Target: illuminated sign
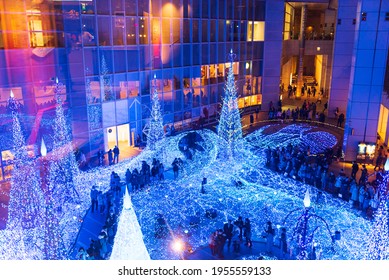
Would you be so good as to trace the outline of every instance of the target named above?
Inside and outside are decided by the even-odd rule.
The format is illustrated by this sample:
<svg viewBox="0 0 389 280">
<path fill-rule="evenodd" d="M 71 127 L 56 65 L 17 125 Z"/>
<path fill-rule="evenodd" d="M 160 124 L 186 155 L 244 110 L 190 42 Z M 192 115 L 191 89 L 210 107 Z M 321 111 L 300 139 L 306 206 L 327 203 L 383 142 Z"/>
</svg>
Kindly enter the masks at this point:
<svg viewBox="0 0 389 280">
<path fill-rule="evenodd" d="M 366 146 L 366 153 L 371 156 L 372 155 L 374 155 L 376 147 L 376 145 L 372 143 L 368 144 Z"/>
<path fill-rule="evenodd" d="M 366 152 L 366 145 L 365 143 L 361 143 L 359 144 L 358 145 L 358 154 L 365 154 Z"/>
</svg>

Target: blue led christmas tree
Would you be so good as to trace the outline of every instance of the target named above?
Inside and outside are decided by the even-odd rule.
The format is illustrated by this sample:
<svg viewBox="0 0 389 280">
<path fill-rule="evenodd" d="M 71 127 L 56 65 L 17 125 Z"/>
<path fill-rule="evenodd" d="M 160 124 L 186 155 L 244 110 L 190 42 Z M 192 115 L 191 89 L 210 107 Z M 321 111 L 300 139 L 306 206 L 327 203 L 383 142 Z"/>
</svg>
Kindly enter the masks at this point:
<svg viewBox="0 0 389 280">
<path fill-rule="evenodd" d="M 50 157 L 49 172 L 49 189 L 57 208 L 58 207 L 62 207 L 64 203 L 77 201 L 79 196 L 74 181 L 75 177 L 79 174 L 78 166 L 75 157 L 67 120 L 64 111 L 62 101 L 60 95 L 63 85 L 57 81 L 55 90 L 57 103 L 56 106 L 56 115 L 53 127 L 54 132 L 53 141 L 53 149 Z"/>
<path fill-rule="evenodd" d="M 238 106 L 238 99 L 237 90 L 235 84 L 234 74 L 233 67 L 233 62 L 236 56 L 231 49 L 229 56 L 230 60 L 230 67 L 227 76 L 227 80 L 225 86 L 225 90 L 221 114 L 219 121 L 218 134 L 221 139 L 220 148 L 225 148 L 226 153 L 229 158 L 233 157 L 237 152 L 241 146 L 242 134 L 242 130 L 240 114 Z"/>
<path fill-rule="evenodd" d="M 14 163 L 11 182 L 10 199 L 8 207 L 8 211 L 7 230 L 11 231 L 8 242 L 9 249 L 8 253 L 15 259 L 34 259 L 41 258 L 41 246 L 44 234 L 44 231 L 42 226 L 44 217 L 44 210 L 45 204 L 43 191 L 40 186 L 38 175 L 36 171 L 34 161 L 29 157 L 23 134 L 18 116 L 18 105 L 12 102 L 13 96 L 11 96 L 10 100 L 12 115 L 12 122 Z"/>
<path fill-rule="evenodd" d="M 165 135 L 164 134 L 163 119 L 161 111 L 161 108 L 159 100 L 157 88 L 155 84 L 155 75 L 154 77 L 154 84 L 152 98 L 152 102 L 151 100 L 152 106 L 150 120 L 148 125 L 147 138 L 147 147 L 152 150 L 156 150 L 156 143 L 163 139 Z"/>
<path fill-rule="evenodd" d="M 388 198 L 387 188 L 387 184 L 389 180 L 389 161 L 388 159 L 384 166 L 385 171 L 381 172 L 381 176 L 382 178 L 379 182 L 379 200 L 380 200 L 378 208 L 374 214 L 373 220 L 373 224 L 371 232 L 368 238 L 367 250 L 365 258 L 369 260 L 389 260 L 389 243 L 388 210 L 387 200 Z"/>
</svg>

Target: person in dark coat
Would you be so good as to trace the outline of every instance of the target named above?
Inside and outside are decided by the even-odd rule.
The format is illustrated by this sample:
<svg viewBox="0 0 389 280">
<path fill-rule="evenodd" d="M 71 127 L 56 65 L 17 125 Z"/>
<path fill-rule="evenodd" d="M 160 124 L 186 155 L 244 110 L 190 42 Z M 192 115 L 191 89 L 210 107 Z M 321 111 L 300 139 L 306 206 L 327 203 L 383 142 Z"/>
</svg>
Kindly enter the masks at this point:
<svg viewBox="0 0 389 280">
<path fill-rule="evenodd" d="M 178 177 L 179 167 L 177 158 L 175 158 L 172 164 L 174 176 L 174 180 L 175 179 Z"/>
<path fill-rule="evenodd" d="M 224 248 L 226 241 L 226 236 L 222 229 L 219 229 L 216 238 L 216 248 L 217 254 L 220 259 L 224 259 Z"/>
<path fill-rule="evenodd" d="M 249 219 L 250 218 L 246 218 L 244 224 L 244 234 L 246 241 L 245 245 L 249 246 L 247 247 L 252 247 L 252 239 L 251 241 L 252 234 L 251 227 L 251 223 Z"/>
<path fill-rule="evenodd" d="M 114 157 L 113 159 L 113 163 L 118 163 L 119 159 L 119 157 L 120 151 L 117 145 L 116 144 L 113 150 Z"/>
<path fill-rule="evenodd" d="M 345 119 L 345 115 L 342 113 L 341 113 L 338 118 L 337 125 L 338 127 L 342 127 L 342 125 Z"/>
<path fill-rule="evenodd" d="M 91 208 L 91 212 L 93 213 L 95 209 L 97 212 L 98 208 L 98 189 L 97 191 L 96 186 L 93 186 L 91 192 L 90 196 L 91 198 L 92 205 Z"/>
<path fill-rule="evenodd" d="M 127 168 L 125 175 L 126 184 L 129 192 L 132 190 L 130 188 L 129 190 L 129 186 L 131 183 L 131 175 L 132 177 L 131 171 Z"/>
<path fill-rule="evenodd" d="M 230 248 L 231 242 L 233 235 L 233 233 L 234 225 L 233 225 L 231 220 L 228 220 L 228 223 L 225 223 L 223 229 L 224 232 L 226 236 L 226 240 L 228 240 L 227 246 L 229 247 L 227 248 Z"/>
<path fill-rule="evenodd" d="M 368 171 L 365 165 L 362 165 L 362 169 L 360 178 L 358 184 L 361 185 L 365 185 L 366 182 L 368 178 Z"/>
<path fill-rule="evenodd" d="M 286 228 L 282 228 L 281 233 L 280 240 L 281 252 L 284 257 L 287 254 L 288 250 L 287 245 Z"/>
<path fill-rule="evenodd" d="M 109 149 L 108 153 L 107 151 L 108 157 L 108 161 L 109 165 L 112 165 L 113 161 L 113 153 L 112 149 Z"/>
<path fill-rule="evenodd" d="M 137 169 L 135 168 L 132 173 L 131 180 L 132 190 L 134 191 L 138 190 L 139 186 L 139 173 Z"/>
<path fill-rule="evenodd" d="M 266 236 L 266 252 L 269 254 L 273 253 L 272 252 L 273 243 L 274 241 L 275 231 L 270 220 L 266 224 L 265 230 Z"/>
<path fill-rule="evenodd" d="M 357 163 L 354 161 L 352 165 L 351 177 L 352 179 L 356 179 L 356 175 L 359 169 L 358 163 Z"/>
</svg>

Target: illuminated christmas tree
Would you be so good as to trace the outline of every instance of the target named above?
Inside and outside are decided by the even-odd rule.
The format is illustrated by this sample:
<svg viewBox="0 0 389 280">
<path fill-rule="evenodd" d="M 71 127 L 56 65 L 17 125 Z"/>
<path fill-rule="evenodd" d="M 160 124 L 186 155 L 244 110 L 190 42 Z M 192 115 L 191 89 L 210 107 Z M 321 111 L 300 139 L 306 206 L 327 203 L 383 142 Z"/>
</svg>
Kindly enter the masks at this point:
<svg viewBox="0 0 389 280">
<path fill-rule="evenodd" d="M 77 201 L 79 196 L 76 189 L 75 178 L 79 173 L 78 166 L 75 157 L 66 117 L 64 111 L 60 94 L 62 86 L 57 80 L 56 87 L 56 97 L 57 101 L 56 108 L 56 115 L 54 123 L 53 149 L 50 157 L 49 172 L 49 190 L 55 203 L 57 208 L 61 208 L 66 202 L 73 202 Z"/>
<path fill-rule="evenodd" d="M 143 240 L 143 235 L 135 213 L 132 204 L 131 200 L 126 187 L 126 192 L 123 199 L 123 207 L 119 218 L 117 230 L 112 251 L 110 258 L 112 260 L 150 260 L 150 257 Z"/>
<path fill-rule="evenodd" d="M 156 148 L 156 143 L 163 139 L 164 137 L 163 117 L 162 116 L 160 103 L 159 101 L 157 87 L 154 85 L 153 93 L 152 98 L 152 106 L 150 119 L 148 127 L 147 136 L 147 147 L 153 150 Z M 155 75 L 154 77 L 154 82 L 155 80 Z"/>
<path fill-rule="evenodd" d="M 371 232 L 368 238 L 367 250 L 365 258 L 369 260 L 389 260 L 389 242 L 388 211 L 387 198 L 388 200 L 387 188 L 387 184 L 389 180 L 389 161 L 388 159 L 385 165 L 385 171 L 381 172 L 382 178 L 379 184 L 379 204 L 378 208 L 374 214 L 373 220 L 373 224 Z"/>
<path fill-rule="evenodd" d="M 44 259 L 47 260 L 52 260 L 65 259 L 67 254 L 65 248 L 62 236 L 63 229 L 60 225 L 60 216 L 55 205 L 59 206 L 57 205 L 53 199 L 52 190 L 49 185 L 50 173 L 48 175 L 49 167 L 50 167 L 49 162 L 47 159 L 47 148 L 42 137 L 41 147 L 40 170 L 40 175 L 42 188 L 45 190 L 45 217 L 43 226 L 45 231 L 44 234 L 44 247 L 43 245 Z"/>
<path fill-rule="evenodd" d="M 60 226 L 60 222 L 58 217 L 58 213 L 54 205 L 55 204 L 50 193 L 46 193 L 46 211 L 45 215 L 46 215 L 44 226 L 45 230 L 44 243 L 44 260 L 61 260 L 67 258 L 67 254 L 63 240 L 62 234 L 63 236 L 62 230 Z"/>
<path fill-rule="evenodd" d="M 105 57 L 104 54 L 101 59 L 101 68 L 100 72 L 101 74 L 100 78 L 101 82 L 101 87 L 103 91 L 104 102 L 105 101 L 114 100 L 114 98 L 112 90 L 112 86 L 111 77 L 109 76 L 109 72 Z"/>
<path fill-rule="evenodd" d="M 13 109 L 12 117 L 13 121 L 12 125 L 14 149 L 14 163 L 11 181 L 10 198 L 8 209 L 7 229 L 10 233 L 8 242 L 10 258 L 15 259 L 38 259 L 42 257 L 41 246 L 43 240 L 44 232 L 43 228 L 44 212 L 45 203 L 44 196 L 35 167 L 34 161 L 29 157 L 23 134 L 17 112 Z"/>
<path fill-rule="evenodd" d="M 240 114 L 238 106 L 238 99 L 237 90 L 235 84 L 234 74 L 233 67 L 233 61 L 236 55 L 231 51 L 229 55 L 230 59 L 230 67 L 228 72 L 227 79 L 225 86 L 225 91 L 220 119 L 219 118 L 218 134 L 222 141 L 220 144 L 220 147 L 226 148 L 227 156 L 230 158 L 235 155 L 237 151 L 240 147 L 242 138 L 242 130 Z"/>
</svg>

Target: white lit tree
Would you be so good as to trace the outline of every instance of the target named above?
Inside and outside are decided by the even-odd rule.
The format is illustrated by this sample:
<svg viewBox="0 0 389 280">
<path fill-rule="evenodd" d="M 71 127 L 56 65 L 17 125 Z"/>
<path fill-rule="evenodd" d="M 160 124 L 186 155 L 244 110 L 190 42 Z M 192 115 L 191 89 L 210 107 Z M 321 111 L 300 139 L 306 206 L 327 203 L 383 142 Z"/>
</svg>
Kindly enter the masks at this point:
<svg viewBox="0 0 389 280">
<path fill-rule="evenodd" d="M 143 240 L 143 235 L 135 213 L 133 207 L 127 188 L 123 200 L 123 207 L 120 215 L 118 220 L 118 224 L 117 231 L 115 236 L 114 243 L 112 251 L 110 258 L 112 260 L 150 260 L 150 257 Z"/>
<path fill-rule="evenodd" d="M 43 227 L 45 202 L 43 193 L 35 167 L 34 161 L 29 157 L 23 134 L 17 112 L 13 110 L 12 115 L 13 123 L 12 121 L 14 162 L 11 181 L 10 198 L 8 209 L 7 230 L 10 231 L 8 243 L 9 253 L 13 259 L 38 259 L 42 257 L 42 244 L 44 233 Z"/>
<path fill-rule="evenodd" d="M 236 55 L 231 51 L 229 55 L 230 59 L 230 67 L 228 72 L 227 79 L 225 86 L 225 91 L 223 101 L 222 109 L 219 121 L 218 134 L 222 141 L 221 143 L 221 147 L 226 147 L 227 154 L 229 158 L 233 157 L 239 148 L 241 144 L 242 136 L 242 130 L 240 112 L 238 106 L 238 96 L 236 87 L 235 83 L 233 67 L 233 62 Z"/>
<path fill-rule="evenodd" d="M 156 143 L 163 139 L 165 136 L 164 134 L 163 119 L 161 111 L 161 108 L 159 100 L 158 93 L 156 85 L 154 85 L 152 97 L 152 106 L 150 120 L 148 125 L 147 138 L 147 147 L 153 151 L 156 147 Z M 155 75 L 154 77 L 154 82 L 155 80 Z"/>
<path fill-rule="evenodd" d="M 101 82 L 101 86 L 103 93 L 103 97 L 105 101 L 113 100 L 112 84 L 110 75 L 109 74 L 109 70 L 107 65 L 106 60 L 104 55 L 102 55 L 101 61 L 101 65 L 100 74 L 101 74 L 100 78 Z"/>
<path fill-rule="evenodd" d="M 373 224 L 371 232 L 368 237 L 367 251 L 365 258 L 369 260 L 389 260 L 389 237 L 388 216 L 389 212 L 387 202 L 388 204 L 387 184 L 389 180 L 389 160 L 387 160 L 384 169 L 386 170 L 381 173 L 382 179 L 379 184 L 379 188 L 380 200 L 378 208 L 374 214 L 373 220 Z"/>
<path fill-rule="evenodd" d="M 44 260 L 61 260 L 67 258 L 67 252 L 66 247 L 64 244 L 62 228 L 60 225 L 60 221 L 56 207 L 50 192 L 46 194 L 46 208 L 44 228 L 45 228 L 44 243 Z"/>
<path fill-rule="evenodd" d="M 79 172 L 78 166 L 75 158 L 70 132 L 69 134 L 68 122 L 64 112 L 62 101 L 60 95 L 62 88 L 62 84 L 57 81 L 56 86 L 56 98 L 57 102 L 56 107 L 56 115 L 53 127 L 54 132 L 53 141 L 53 149 L 50 157 L 49 170 L 49 189 L 57 208 L 61 208 L 65 202 L 76 202 L 79 196 L 76 187 L 77 187 L 74 181 Z"/>
<path fill-rule="evenodd" d="M 50 174 L 48 174 L 49 167 L 49 163 L 47 159 L 47 148 L 42 137 L 41 147 L 40 170 L 41 185 L 45 192 L 45 217 L 43 225 L 44 231 L 44 241 L 43 250 L 44 254 L 43 258 L 46 260 L 54 260 L 65 259 L 67 254 L 65 248 L 62 236 L 62 229 L 56 209 L 51 190 L 49 184 L 48 179 L 50 179 Z"/>
</svg>

